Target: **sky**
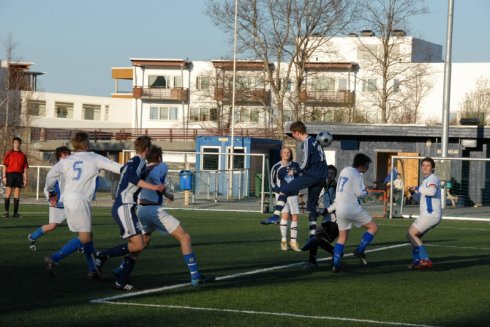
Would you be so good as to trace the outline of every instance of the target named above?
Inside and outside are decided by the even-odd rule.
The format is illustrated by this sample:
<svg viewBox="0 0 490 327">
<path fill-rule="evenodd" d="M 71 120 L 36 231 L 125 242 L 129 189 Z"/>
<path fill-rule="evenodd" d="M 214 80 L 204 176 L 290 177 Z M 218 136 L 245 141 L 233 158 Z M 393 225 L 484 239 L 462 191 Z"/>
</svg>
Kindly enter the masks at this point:
<svg viewBox="0 0 490 327">
<path fill-rule="evenodd" d="M 30 70 L 46 72 L 38 81 L 41 90 L 49 92 L 103 96 L 109 96 L 114 90 L 114 82 L 111 77 L 111 67 L 130 67 L 130 58 L 163 58 L 201 60 L 232 58 L 232 46 L 230 38 L 217 28 L 205 14 L 205 0 L 142 0 L 138 1 L 120 0 L 0 0 L 0 59 L 5 59 L 5 41 L 10 37 L 16 44 L 14 59 L 34 63 Z M 454 10 L 452 54 L 452 62 L 490 62 L 490 44 L 488 34 L 490 30 L 490 0 L 454 0 Z M 425 0 L 429 13 L 411 20 L 410 35 L 445 46 L 447 25 L 448 0 Z"/>
</svg>

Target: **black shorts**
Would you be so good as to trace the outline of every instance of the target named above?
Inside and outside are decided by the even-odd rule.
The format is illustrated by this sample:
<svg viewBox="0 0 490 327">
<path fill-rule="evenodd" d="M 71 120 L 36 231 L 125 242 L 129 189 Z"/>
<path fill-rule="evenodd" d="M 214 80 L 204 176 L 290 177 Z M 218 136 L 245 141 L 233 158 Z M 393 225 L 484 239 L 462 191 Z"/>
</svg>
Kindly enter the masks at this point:
<svg viewBox="0 0 490 327">
<path fill-rule="evenodd" d="M 17 188 L 21 188 L 24 186 L 23 183 L 23 173 L 11 172 L 7 172 L 6 174 L 7 184 L 6 182 L 6 187 Z"/>
</svg>

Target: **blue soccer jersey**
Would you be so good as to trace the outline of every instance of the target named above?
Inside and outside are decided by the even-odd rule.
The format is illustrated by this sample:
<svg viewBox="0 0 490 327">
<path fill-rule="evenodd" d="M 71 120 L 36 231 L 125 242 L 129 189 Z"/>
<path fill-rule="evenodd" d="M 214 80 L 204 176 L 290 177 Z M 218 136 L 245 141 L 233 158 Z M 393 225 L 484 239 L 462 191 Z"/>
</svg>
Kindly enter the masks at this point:
<svg viewBox="0 0 490 327">
<path fill-rule="evenodd" d="M 323 149 L 313 136 L 308 136 L 308 138 L 303 142 L 301 147 L 303 155 L 302 162 L 300 166 L 300 172 L 304 175 L 326 178 L 328 173 L 327 164 L 325 156 Z"/>
<path fill-rule="evenodd" d="M 168 166 L 164 163 L 160 163 L 155 165 L 149 165 L 145 173 L 146 177 L 145 176 L 145 181 L 151 184 L 155 185 L 164 184 L 168 170 Z M 163 193 L 147 189 L 142 189 L 139 195 L 139 199 L 151 202 L 160 205 L 163 203 Z"/>
<path fill-rule="evenodd" d="M 114 201 L 114 206 L 119 206 L 123 204 L 136 204 L 138 196 L 140 189 L 137 185 L 140 180 L 142 179 L 142 175 L 146 167 L 146 163 L 144 159 L 140 156 L 134 156 L 122 167 L 120 181 L 117 189 L 115 203 Z"/>
<path fill-rule="evenodd" d="M 270 182 L 271 182 L 272 191 L 278 193 L 282 184 L 288 183 L 293 180 L 297 173 L 300 169 L 298 162 L 291 161 L 288 165 L 284 166 L 280 160 L 279 162 L 274 165 L 271 170 L 271 178 Z M 296 171 L 293 176 L 287 175 L 290 170 Z"/>
</svg>

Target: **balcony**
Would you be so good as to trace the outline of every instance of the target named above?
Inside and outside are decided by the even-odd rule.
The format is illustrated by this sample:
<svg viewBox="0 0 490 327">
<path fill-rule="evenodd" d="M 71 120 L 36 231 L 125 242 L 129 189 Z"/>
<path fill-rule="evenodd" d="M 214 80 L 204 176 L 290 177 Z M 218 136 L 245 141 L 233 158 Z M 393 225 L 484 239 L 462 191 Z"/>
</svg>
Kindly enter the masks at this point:
<svg viewBox="0 0 490 327">
<path fill-rule="evenodd" d="M 189 96 L 189 90 L 185 88 L 174 88 L 170 89 L 162 88 L 151 88 L 133 87 L 133 97 L 137 99 L 158 100 L 176 101 L 180 102 L 185 101 L 183 102 L 188 102 Z"/>
<path fill-rule="evenodd" d="M 350 106 L 354 104 L 355 100 L 355 93 L 352 91 L 311 91 L 301 90 L 299 96 L 301 102 L 307 105 L 326 106 Z"/>
<path fill-rule="evenodd" d="M 269 105 L 270 101 L 270 91 L 262 88 L 247 89 L 243 88 L 237 88 L 235 94 L 235 103 L 238 105 Z M 215 89 L 214 100 L 220 101 L 224 104 L 231 104 L 232 96 L 232 88 L 219 88 L 219 87 Z"/>
</svg>

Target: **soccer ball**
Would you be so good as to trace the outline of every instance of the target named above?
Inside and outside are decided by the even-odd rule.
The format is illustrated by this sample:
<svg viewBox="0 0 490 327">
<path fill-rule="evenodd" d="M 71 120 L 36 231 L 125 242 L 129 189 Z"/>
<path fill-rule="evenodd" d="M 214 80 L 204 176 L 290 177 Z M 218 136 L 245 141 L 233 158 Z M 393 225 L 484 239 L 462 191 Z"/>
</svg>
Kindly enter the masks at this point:
<svg viewBox="0 0 490 327">
<path fill-rule="evenodd" d="M 323 131 L 319 133 L 316 138 L 317 142 L 323 147 L 327 147 L 328 146 L 332 143 L 333 139 L 333 136 L 327 131 Z"/>
</svg>

